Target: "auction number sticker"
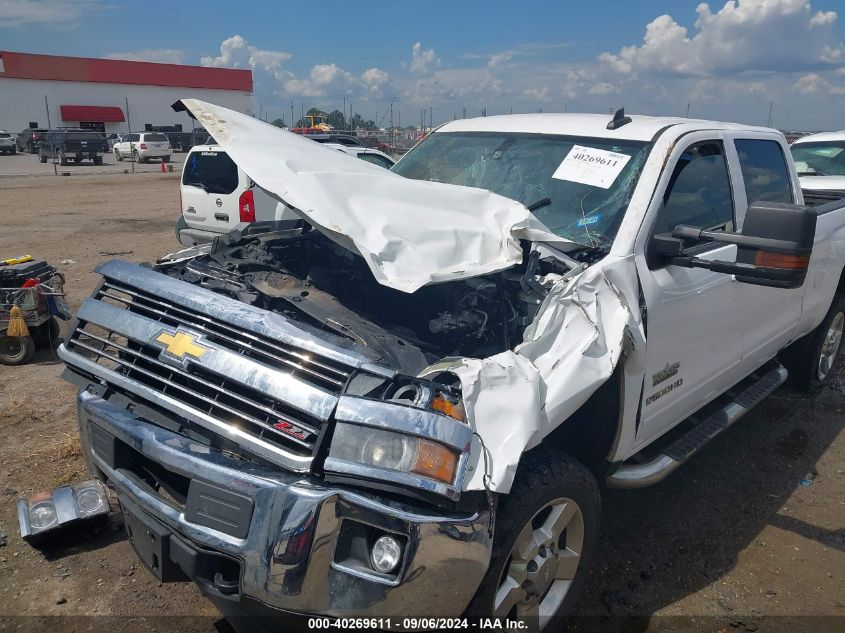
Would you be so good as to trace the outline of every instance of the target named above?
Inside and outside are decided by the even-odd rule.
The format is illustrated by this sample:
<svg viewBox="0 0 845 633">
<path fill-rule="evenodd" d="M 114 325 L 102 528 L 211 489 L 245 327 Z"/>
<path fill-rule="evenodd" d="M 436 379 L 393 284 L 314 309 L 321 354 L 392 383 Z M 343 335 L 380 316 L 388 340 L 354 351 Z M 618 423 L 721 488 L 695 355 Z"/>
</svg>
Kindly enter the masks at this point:
<svg viewBox="0 0 845 633">
<path fill-rule="evenodd" d="M 575 182 L 607 189 L 615 180 L 630 159 L 629 155 L 596 148 L 574 145 L 552 176 L 553 178 Z"/>
</svg>

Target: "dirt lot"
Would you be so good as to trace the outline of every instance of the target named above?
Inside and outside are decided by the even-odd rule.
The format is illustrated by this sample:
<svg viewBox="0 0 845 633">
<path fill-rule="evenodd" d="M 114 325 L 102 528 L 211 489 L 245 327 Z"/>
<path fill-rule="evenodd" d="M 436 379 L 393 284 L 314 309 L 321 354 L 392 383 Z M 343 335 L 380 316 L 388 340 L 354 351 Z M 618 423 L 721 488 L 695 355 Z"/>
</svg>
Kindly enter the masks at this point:
<svg viewBox="0 0 845 633">
<path fill-rule="evenodd" d="M 788 623 L 787 630 L 845 630 L 845 374 L 841 370 L 833 387 L 813 400 L 780 391 L 663 484 L 638 492 L 606 492 L 601 555 L 578 611 L 580 615 L 604 617 L 628 615 L 643 616 L 633 630 L 684 630 L 783 630 L 777 623 Z M 159 585 L 138 563 L 115 518 L 108 529 L 95 535 L 80 534 L 66 545 L 44 552 L 29 547 L 18 535 L 14 500 L 56 485 L 87 477 L 76 435 L 73 389 L 60 380 L 61 365 L 50 352 L 42 351 L 34 364 L 20 368 L 0 367 L 0 529 L 7 534 L 7 545 L 0 545 L 0 630 L 17 630 L 21 616 L 85 614 L 131 616 L 120 620 L 124 628 L 155 628 L 155 621 L 140 618 L 168 615 L 207 616 L 180 620 L 181 626 L 207 632 L 225 627 L 192 585 Z M 172 231 L 178 194 L 177 174 L 154 174 L 62 177 L 0 178 L 0 255 L 5 257 L 28 252 L 57 264 L 67 277 L 66 289 L 74 309 L 96 284 L 95 265 L 116 256 L 141 262 L 178 248 Z M 839 616 L 833 620 L 772 618 L 767 616 Z M 678 622 L 668 616 L 696 616 Z"/>
<path fill-rule="evenodd" d="M 74 163 L 64 166 L 58 164 L 54 165 L 52 159 L 45 164 L 40 163 L 37 154 L 20 153 L 0 157 L 0 178 L 33 175 L 53 176 L 57 173 L 72 175 L 88 175 L 119 174 L 125 172 L 134 173 L 160 173 L 160 162 L 138 163 L 132 164 L 130 160 L 117 161 L 112 154 L 105 154 L 102 166 L 94 166 L 90 160 L 78 165 Z M 174 153 L 170 161 L 173 167 L 173 171 L 177 173 L 181 171 L 183 161 L 187 154 L 183 153 Z"/>
</svg>

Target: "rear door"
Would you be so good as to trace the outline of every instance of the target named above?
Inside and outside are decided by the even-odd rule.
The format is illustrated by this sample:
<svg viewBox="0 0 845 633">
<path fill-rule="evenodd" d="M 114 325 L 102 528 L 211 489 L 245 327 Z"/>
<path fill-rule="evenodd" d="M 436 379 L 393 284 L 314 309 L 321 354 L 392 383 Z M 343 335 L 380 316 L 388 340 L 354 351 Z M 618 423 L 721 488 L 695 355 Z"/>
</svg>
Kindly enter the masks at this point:
<svg viewBox="0 0 845 633">
<path fill-rule="evenodd" d="M 796 203 L 799 186 L 795 181 L 786 157 L 788 150 L 779 135 L 763 132 L 738 132 L 732 143 L 737 167 L 731 167 L 743 184 L 737 188 L 742 195 L 738 196 L 737 207 L 740 228 L 748 206 L 756 201 Z M 773 288 L 748 284 L 739 284 L 742 289 L 742 301 L 753 307 L 758 317 L 747 323 L 742 333 L 744 357 L 742 373 L 747 374 L 772 358 L 791 340 L 796 331 L 801 317 L 804 288 L 790 289 Z"/>
<path fill-rule="evenodd" d="M 249 187 L 248 179 L 225 152 L 216 147 L 194 148 L 187 156 L 183 170 L 181 187 L 182 205 L 182 214 L 189 227 L 219 233 L 226 233 L 241 221 L 238 205 L 239 196 Z"/>
<path fill-rule="evenodd" d="M 120 142 L 115 144 L 115 148 L 119 151 L 119 153 L 125 157 L 129 157 L 131 153 L 130 143 L 136 135 L 134 134 L 124 134 L 121 138 Z"/>
</svg>

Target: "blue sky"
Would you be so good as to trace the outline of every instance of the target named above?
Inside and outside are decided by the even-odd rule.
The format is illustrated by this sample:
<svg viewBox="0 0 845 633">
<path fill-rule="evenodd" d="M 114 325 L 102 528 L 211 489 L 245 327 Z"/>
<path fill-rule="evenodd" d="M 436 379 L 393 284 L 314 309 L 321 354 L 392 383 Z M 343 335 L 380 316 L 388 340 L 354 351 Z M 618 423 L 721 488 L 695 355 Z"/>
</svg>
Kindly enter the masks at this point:
<svg viewBox="0 0 845 633">
<path fill-rule="evenodd" d="M 435 123 L 466 112 L 468 116 L 522 111 L 605 111 L 624 105 L 628 111 L 652 114 L 683 115 L 689 103 L 690 115 L 764 124 L 773 101 L 773 124 L 786 128 L 845 128 L 845 27 L 836 10 L 839 0 L 749 0 L 703 4 L 683 1 L 589 2 L 477 1 L 379 2 L 231 2 L 119 2 L 112 0 L 0 0 L 0 48 L 18 51 L 252 68 L 255 82 L 255 111 L 289 116 L 290 104 L 342 109 L 344 97 L 368 119 L 383 111 L 393 97 L 405 123 L 418 123 L 421 109 L 433 108 Z"/>
</svg>

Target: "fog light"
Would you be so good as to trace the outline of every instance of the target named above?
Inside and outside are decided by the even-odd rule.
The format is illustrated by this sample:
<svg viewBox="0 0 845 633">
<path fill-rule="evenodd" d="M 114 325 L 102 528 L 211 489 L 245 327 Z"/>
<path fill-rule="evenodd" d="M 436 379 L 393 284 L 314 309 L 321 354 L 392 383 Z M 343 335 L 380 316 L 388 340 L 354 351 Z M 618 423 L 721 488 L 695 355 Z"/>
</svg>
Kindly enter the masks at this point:
<svg viewBox="0 0 845 633">
<path fill-rule="evenodd" d="M 395 570 L 401 559 L 402 550 L 401 546 L 397 540 L 391 536 L 382 536 L 375 541 L 372 548 L 370 557 L 372 566 L 376 571 L 386 574 Z"/>
</svg>

